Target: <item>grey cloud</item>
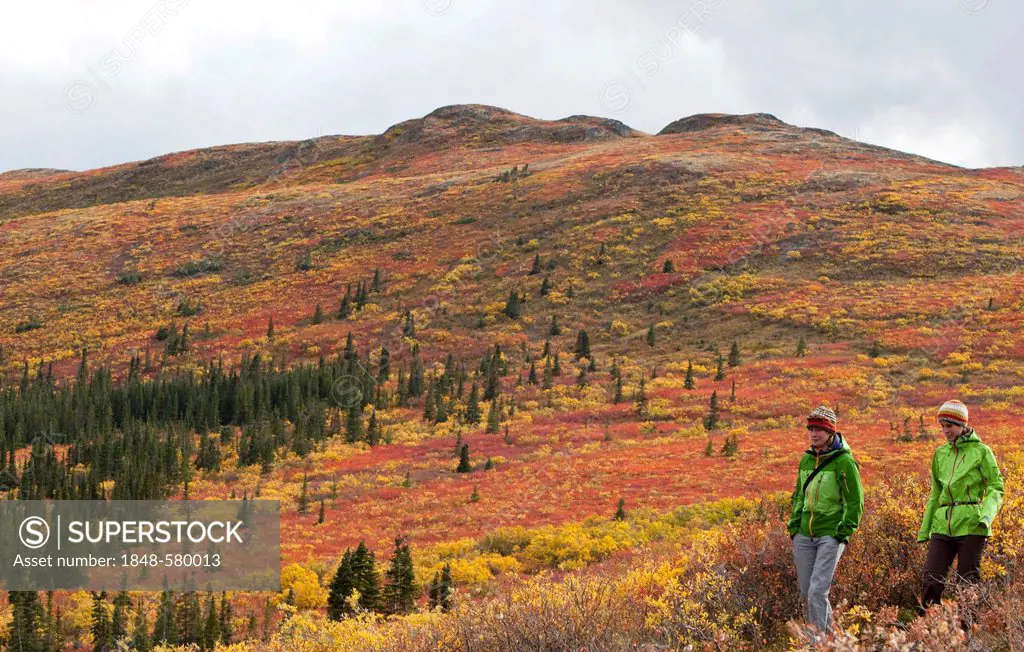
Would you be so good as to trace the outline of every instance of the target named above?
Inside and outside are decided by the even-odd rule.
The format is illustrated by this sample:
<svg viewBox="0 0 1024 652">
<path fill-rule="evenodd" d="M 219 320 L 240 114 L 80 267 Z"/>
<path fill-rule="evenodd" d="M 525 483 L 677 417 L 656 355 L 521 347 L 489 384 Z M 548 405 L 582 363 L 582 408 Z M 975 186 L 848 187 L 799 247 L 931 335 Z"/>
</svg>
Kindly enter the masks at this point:
<svg viewBox="0 0 1024 652">
<path fill-rule="evenodd" d="M 612 117 L 653 134 L 671 121 L 696 112 L 770 112 L 785 120 L 853 135 L 857 130 L 907 142 L 906 149 L 950 162 L 973 165 L 1021 165 L 1024 161 L 1024 85 L 1019 64 L 1022 52 L 1013 28 L 1024 23 L 1024 6 L 1004 0 L 908 0 L 904 2 L 703 0 L 688 4 L 653 0 L 638 4 L 609 0 L 501 3 L 494 0 L 406 0 L 385 14 L 360 20 L 327 17 L 329 38 L 316 44 L 272 27 L 236 36 L 231 25 L 196 25 L 204 16 L 191 5 L 156 39 L 181 48 L 189 65 L 183 71 L 145 50 L 115 77 L 106 77 L 97 60 L 104 51 L 88 33 L 90 48 L 49 38 L 49 47 L 67 47 L 69 65 L 56 70 L 0 63 L 0 84 L 11 91 L 0 109 L 0 170 L 26 167 L 93 168 L 185 149 L 229 143 L 306 138 L 321 133 L 371 134 L 446 104 L 476 101 L 547 119 L 582 113 Z M 78 114 L 65 108 L 64 90 L 77 78 L 93 84 L 96 104 Z M 600 90 L 611 80 L 620 80 L 632 90 L 632 104 L 616 114 L 601 102 Z M 929 134 L 952 127 L 978 142 L 976 153 L 949 139 L 938 143 Z M 193 32 L 207 26 L 217 38 L 197 39 Z M 443 15 L 431 15 L 424 7 L 450 7 Z M 651 76 L 651 51 L 663 58 Z"/>
</svg>

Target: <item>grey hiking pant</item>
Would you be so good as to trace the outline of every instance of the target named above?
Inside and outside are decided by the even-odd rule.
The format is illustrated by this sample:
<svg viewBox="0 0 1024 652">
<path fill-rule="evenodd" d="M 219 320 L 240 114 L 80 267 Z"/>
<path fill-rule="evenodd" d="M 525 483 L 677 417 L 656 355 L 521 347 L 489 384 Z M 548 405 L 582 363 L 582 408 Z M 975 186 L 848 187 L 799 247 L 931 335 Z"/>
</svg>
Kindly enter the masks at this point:
<svg viewBox="0 0 1024 652">
<path fill-rule="evenodd" d="M 801 597 L 807 622 L 818 627 L 823 633 L 830 630 L 832 609 L 829 600 L 829 592 L 835 570 L 846 545 L 831 536 L 808 537 L 798 533 L 793 537 L 793 554 L 798 577 Z"/>
</svg>

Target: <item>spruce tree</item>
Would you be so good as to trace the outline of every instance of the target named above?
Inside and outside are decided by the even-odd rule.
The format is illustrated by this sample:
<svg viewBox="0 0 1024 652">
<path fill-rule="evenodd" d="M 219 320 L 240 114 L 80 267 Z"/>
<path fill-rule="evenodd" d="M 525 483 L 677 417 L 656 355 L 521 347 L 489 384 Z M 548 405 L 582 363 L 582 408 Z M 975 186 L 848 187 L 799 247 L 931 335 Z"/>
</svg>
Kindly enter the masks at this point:
<svg viewBox="0 0 1024 652">
<path fill-rule="evenodd" d="M 205 622 L 203 630 L 202 643 L 202 649 L 212 651 L 221 638 L 220 627 L 220 621 L 218 617 L 216 605 L 213 594 L 210 594 L 207 604 Z"/>
<path fill-rule="evenodd" d="M 549 276 L 546 274 L 542 281 L 539 291 L 540 296 L 546 296 L 550 291 L 550 283 Z"/>
<path fill-rule="evenodd" d="M 737 342 L 734 340 L 731 346 L 728 361 L 728 366 L 733 367 L 739 366 L 741 361 L 740 356 L 740 350 Z"/>
<path fill-rule="evenodd" d="M 437 423 L 442 423 L 447 421 L 449 415 L 448 412 L 448 404 L 443 392 L 437 391 L 435 394 L 435 402 L 436 404 L 434 412 L 434 421 Z"/>
<path fill-rule="evenodd" d="M 469 454 L 469 447 L 468 443 L 464 443 L 459 450 L 459 462 L 456 469 L 456 473 L 468 473 L 472 471 Z"/>
<path fill-rule="evenodd" d="M 382 426 L 376 415 L 376 408 L 371 413 L 370 419 L 367 427 L 366 440 L 370 446 L 375 446 L 380 443 L 382 430 Z M 438 421 L 444 421 L 445 419 L 438 418 Z"/>
<path fill-rule="evenodd" d="M 519 318 L 521 311 L 521 300 L 516 290 L 511 290 L 503 311 L 505 315 L 514 320 Z"/>
<path fill-rule="evenodd" d="M 386 582 L 383 592 L 383 605 L 386 612 L 390 614 L 407 614 L 413 609 L 416 597 L 419 590 L 416 584 L 410 548 L 406 540 L 399 536 L 395 541 L 395 547 L 389 568 L 385 573 Z"/>
<path fill-rule="evenodd" d="M 724 380 L 725 376 L 724 371 L 724 361 L 723 356 L 719 353 L 717 361 L 717 368 L 715 378 L 713 379 L 717 381 Z"/>
<path fill-rule="evenodd" d="M 346 441 L 349 443 L 354 443 L 362 439 L 362 407 L 357 404 L 352 406 L 347 410 L 346 415 L 345 427 L 346 431 Z"/>
<path fill-rule="evenodd" d="M 672 259 L 665 259 L 662 270 L 663 273 L 674 273 L 674 265 Z"/>
<path fill-rule="evenodd" d="M 131 605 L 131 600 L 126 591 L 120 591 L 114 599 L 113 602 L 114 607 L 111 622 L 112 637 L 115 642 L 122 638 L 127 636 L 127 622 L 128 618 L 127 614 L 127 610 Z"/>
<path fill-rule="evenodd" d="M 156 620 L 154 625 L 153 640 L 153 644 L 165 643 L 172 645 L 177 643 L 177 635 L 175 626 L 176 616 L 176 611 L 173 593 L 164 589 L 161 594 L 156 616 Z"/>
<path fill-rule="evenodd" d="M 307 476 L 304 472 L 303 480 L 297 502 L 297 510 L 300 515 L 306 515 L 309 511 L 309 500 L 307 492 L 308 486 Z"/>
<path fill-rule="evenodd" d="M 323 524 L 325 521 L 325 500 L 321 498 L 317 524 Z"/>
<path fill-rule="evenodd" d="M 312 324 L 319 324 L 323 322 L 323 314 L 321 304 L 318 302 L 316 305 L 314 314 L 312 318 Z"/>
<path fill-rule="evenodd" d="M 225 646 L 231 644 L 233 635 L 232 612 L 231 605 L 226 596 L 226 591 L 222 591 L 219 616 L 220 620 L 219 628 L 220 634 L 220 643 Z"/>
<path fill-rule="evenodd" d="M 193 589 L 180 593 L 177 608 L 176 619 L 177 640 L 180 645 L 201 644 L 203 627 L 202 614 L 202 606 L 198 595 Z"/>
<path fill-rule="evenodd" d="M 479 389 L 475 379 L 471 388 L 465 415 L 466 422 L 471 425 L 475 425 L 479 424 L 482 417 L 479 401 Z"/>
<path fill-rule="evenodd" d="M 695 383 L 694 378 L 692 361 L 688 361 L 687 370 L 684 383 L 684 389 L 691 390 L 695 388 Z"/>
<path fill-rule="evenodd" d="M 114 640 L 110 617 L 107 608 L 106 599 L 107 595 L 105 591 L 98 593 L 94 591 L 92 597 L 91 624 L 90 628 L 93 638 L 93 652 L 111 652 L 114 648 Z"/>
<path fill-rule="evenodd" d="M 802 334 L 797 345 L 796 354 L 799 357 L 803 357 L 806 355 L 807 347 L 805 339 Z"/>
<path fill-rule="evenodd" d="M 487 423 L 485 432 L 492 434 L 497 433 L 500 428 L 500 414 L 498 404 L 498 398 L 491 402 L 487 417 Z"/>
<path fill-rule="evenodd" d="M 545 359 L 545 365 L 542 377 L 542 389 L 551 389 L 553 385 L 553 370 L 551 361 L 551 357 Z"/>
<path fill-rule="evenodd" d="M 273 318 L 274 317 L 270 316 L 266 333 L 266 338 L 271 341 L 274 337 L 274 329 Z"/>
<path fill-rule="evenodd" d="M 531 385 L 537 385 L 538 381 L 535 362 L 531 360 L 527 381 Z"/>
<path fill-rule="evenodd" d="M 653 325 L 650 325 L 647 332 L 646 341 L 649 347 L 654 347 L 656 340 L 655 330 Z"/>
<path fill-rule="evenodd" d="M 585 329 L 581 329 L 578 333 L 574 348 L 575 359 L 578 360 L 585 357 L 588 358 L 591 356 L 589 337 Z"/>
<path fill-rule="evenodd" d="M 551 317 L 549 328 L 549 336 L 557 336 L 561 334 L 561 327 L 558 321 L 557 315 L 553 314 Z"/>
<path fill-rule="evenodd" d="M 63 640 L 63 621 L 62 614 L 59 607 L 55 608 L 53 604 L 53 591 L 49 589 L 46 593 L 46 602 L 44 619 L 43 636 L 44 649 L 49 650 L 59 649 L 60 645 L 57 639 Z"/>
<path fill-rule="evenodd" d="M 351 563 L 353 583 L 355 589 L 360 592 L 359 604 L 361 608 L 371 611 L 378 609 L 380 598 L 380 589 L 379 580 L 376 569 L 376 561 L 373 553 L 366 546 L 362 541 L 353 554 Z"/>
<path fill-rule="evenodd" d="M 624 498 L 620 497 L 618 503 L 617 509 L 613 519 L 617 520 L 625 520 L 624 502 Z"/>
<path fill-rule="evenodd" d="M 368 300 L 368 293 L 363 281 L 359 281 L 355 299 L 357 310 L 362 310 Z"/>
<path fill-rule="evenodd" d="M 333 620 L 340 620 L 351 611 L 348 602 L 348 598 L 355 587 L 352 565 L 352 553 L 347 548 L 330 584 L 327 609 L 328 617 Z"/>
<path fill-rule="evenodd" d="M 529 273 L 531 275 L 535 275 L 541 273 L 541 263 L 539 253 L 535 255 L 531 269 Z"/>
<path fill-rule="evenodd" d="M 136 612 L 134 622 L 134 630 L 132 638 L 132 649 L 141 652 L 149 652 L 152 648 L 152 643 L 149 634 L 147 621 L 144 606 L 144 601 L 141 596 L 136 606 Z"/>
<path fill-rule="evenodd" d="M 720 419 L 718 406 L 717 391 L 713 391 L 709 401 L 709 411 L 704 420 L 705 429 L 710 431 L 718 428 Z"/>
<path fill-rule="evenodd" d="M 427 390 L 424 402 L 423 420 L 434 423 L 435 419 L 436 402 L 435 395 L 435 388 L 433 378 L 428 379 Z"/>
</svg>

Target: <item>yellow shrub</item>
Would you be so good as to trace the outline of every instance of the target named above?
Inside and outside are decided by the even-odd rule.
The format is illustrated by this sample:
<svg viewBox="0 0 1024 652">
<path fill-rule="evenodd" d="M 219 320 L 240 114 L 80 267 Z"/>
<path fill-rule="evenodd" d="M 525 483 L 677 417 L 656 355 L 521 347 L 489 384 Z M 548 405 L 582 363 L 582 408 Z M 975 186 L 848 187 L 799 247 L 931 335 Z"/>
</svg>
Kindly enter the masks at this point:
<svg viewBox="0 0 1024 652">
<path fill-rule="evenodd" d="M 971 358 L 970 352 L 951 352 L 945 359 L 943 362 L 944 365 L 964 365 L 970 362 Z"/>
<path fill-rule="evenodd" d="M 318 576 L 313 571 L 296 564 L 292 564 L 281 570 L 281 593 L 278 597 L 282 601 L 291 590 L 294 596 L 295 607 L 299 609 L 315 609 L 325 607 L 327 603 L 328 591 L 320 585 Z"/>
<path fill-rule="evenodd" d="M 622 321 L 618 320 L 613 320 L 610 327 L 610 331 L 612 335 L 619 336 L 626 336 L 629 332 L 629 325 Z"/>
</svg>

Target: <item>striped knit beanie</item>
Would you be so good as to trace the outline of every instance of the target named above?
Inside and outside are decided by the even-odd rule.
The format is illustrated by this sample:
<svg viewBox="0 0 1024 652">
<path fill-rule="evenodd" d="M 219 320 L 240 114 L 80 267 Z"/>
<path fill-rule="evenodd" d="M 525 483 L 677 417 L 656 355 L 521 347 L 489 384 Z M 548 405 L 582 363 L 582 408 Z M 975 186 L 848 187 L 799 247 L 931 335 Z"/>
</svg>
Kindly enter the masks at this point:
<svg viewBox="0 0 1024 652">
<path fill-rule="evenodd" d="M 966 427 L 968 422 L 968 409 L 966 405 L 958 400 L 952 400 L 944 403 L 939 410 L 937 417 L 940 422 L 948 422 L 962 427 Z"/>
<path fill-rule="evenodd" d="M 807 428 L 816 427 L 825 430 L 832 434 L 836 433 L 837 418 L 835 412 L 826 406 L 819 406 L 812 411 L 807 420 Z"/>
</svg>

